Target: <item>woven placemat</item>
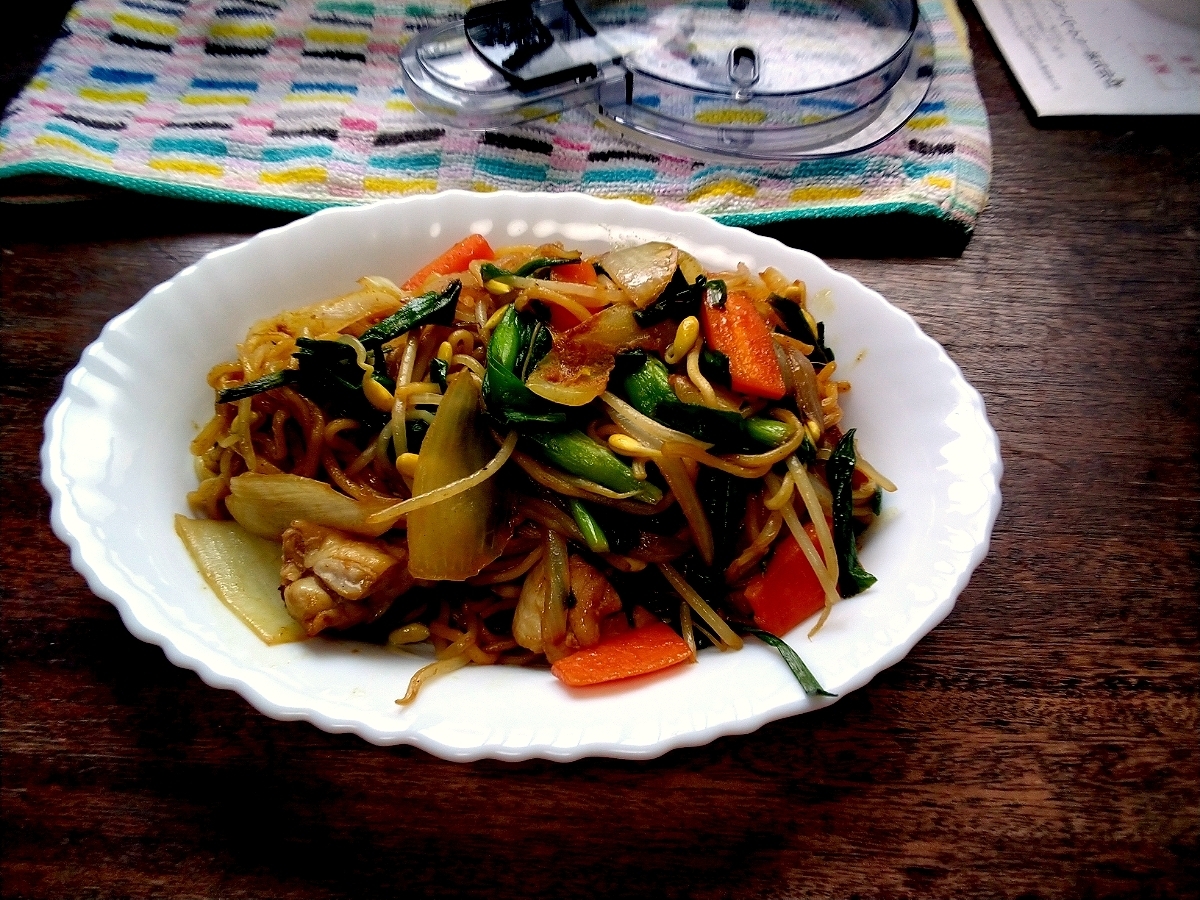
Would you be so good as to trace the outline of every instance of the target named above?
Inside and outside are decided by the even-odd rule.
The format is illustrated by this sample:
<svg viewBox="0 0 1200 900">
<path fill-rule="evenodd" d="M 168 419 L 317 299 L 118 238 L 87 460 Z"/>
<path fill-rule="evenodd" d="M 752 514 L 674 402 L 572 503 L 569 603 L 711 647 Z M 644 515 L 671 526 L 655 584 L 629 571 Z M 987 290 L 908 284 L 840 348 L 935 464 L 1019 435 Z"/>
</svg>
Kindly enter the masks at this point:
<svg viewBox="0 0 1200 900">
<path fill-rule="evenodd" d="M 461 15 L 467 4 L 354 2 L 345 0 L 80 0 L 64 21 L 64 33 L 0 122 L 0 177 L 22 174 L 64 175 L 151 193 L 306 212 L 325 207 L 448 189 L 578 191 L 704 213 L 728 224 L 757 225 L 803 218 L 856 216 L 903 212 L 943 219 L 970 231 L 986 201 L 992 155 L 986 114 L 976 85 L 963 21 L 952 0 L 921 0 L 935 42 L 935 74 L 928 97 L 904 129 L 873 149 L 849 157 L 773 165 L 720 164 L 652 151 L 599 123 L 584 109 L 518 127 L 472 132 L 441 128 L 415 110 L 399 86 L 397 48 L 418 30 Z"/>
</svg>

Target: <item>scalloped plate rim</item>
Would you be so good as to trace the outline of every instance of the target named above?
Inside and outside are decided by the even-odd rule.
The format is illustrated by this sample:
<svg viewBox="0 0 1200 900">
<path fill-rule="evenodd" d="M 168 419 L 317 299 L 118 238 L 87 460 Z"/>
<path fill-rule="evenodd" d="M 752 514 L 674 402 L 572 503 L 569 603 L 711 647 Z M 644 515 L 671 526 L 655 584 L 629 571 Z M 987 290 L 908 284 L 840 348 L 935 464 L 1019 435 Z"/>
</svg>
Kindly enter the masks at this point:
<svg viewBox="0 0 1200 900">
<path fill-rule="evenodd" d="M 71 414 L 79 381 L 121 323 L 146 311 L 156 296 L 176 290 L 178 285 L 240 254 L 253 254 L 256 242 L 287 241 L 289 233 L 318 228 L 324 223 L 377 210 L 436 204 L 479 204 L 484 208 L 541 201 L 549 205 L 575 204 L 604 211 L 599 220 L 620 227 L 677 229 L 690 235 L 737 235 L 737 240 L 759 244 L 783 255 L 797 254 L 853 290 L 864 291 L 919 343 L 924 343 L 938 365 L 948 368 L 949 382 L 960 394 L 959 400 L 979 414 L 990 441 L 978 449 L 988 454 L 988 498 L 980 535 L 956 573 L 954 582 L 908 638 L 893 645 L 879 665 L 858 672 L 840 686 L 840 696 L 865 686 L 875 675 L 903 659 L 922 638 L 949 614 L 975 568 L 986 556 L 1001 500 L 999 485 L 1003 469 L 997 436 L 987 421 L 983 400 L 939 344 L 923 332 L 914 318 L 847 274 L 836 271 L 813 255 L 695 214 L 649 207 L 623 200 L 602 200 L 585 195 L 452 191 L 361 206 L 331 208 L 213 251 L 148 292 L 141 300 L 109 321 L 66 378 L 61 394 L 46 416 L 42 451 L 42 482 L 52 499 L 51 522 L 55 534 L 70 547 L 72 566 L 84 576 L 93 593 L 115 605 L 127 630 L 140 640 L 160 646 L 172 664 L 195 671 L 209 686 L 236 691 L 257 709 L 276 720 L 303 720 L 332 733 L 354 733 L 377 745 L 410 744 L 447 760 L 464 761 L 492 758 L 514 761 L 535 758 L 568 761 L 591 755 L 648 760 L 676 748 L 702 745 L 722 736 L 749 733 L 772 721 L 828 706 L 838 698 L 816 700 L 804 697 L 731 720 L 674 734 L 665 739 L 645 744 L 582 742 L 570 746 L 547 743 L 513 746 L 482 743 L 474 747 L 448 746 L 419 731 L 382 731 L 351 715 L 330 715 L 305 702 L 289 703 L 264 693 L 253 673 L 242 671 L 231 656 L 212 658 L 189 634 L 180 634 L 145 621 L 154 618 L 154 598 L 143 593 L 109 563 L 104 545 L 95 539 L 71 492 L 75 485 L 62 468 L 63 421 Z"/>
</svg>

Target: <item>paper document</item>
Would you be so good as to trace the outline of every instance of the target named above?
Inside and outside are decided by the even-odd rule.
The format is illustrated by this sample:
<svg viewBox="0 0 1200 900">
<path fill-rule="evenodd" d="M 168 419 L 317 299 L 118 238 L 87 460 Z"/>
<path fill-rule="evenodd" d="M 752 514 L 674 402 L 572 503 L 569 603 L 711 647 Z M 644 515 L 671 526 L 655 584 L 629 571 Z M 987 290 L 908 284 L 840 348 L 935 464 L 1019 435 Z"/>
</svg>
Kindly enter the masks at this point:
<svg viewBox="0 0 1200 900">
<path fill-rule="evenodd" d="M 974 0 L 978 10 L 1038 116 L 1200 114 L 1200 0 Z"/>
</svg>

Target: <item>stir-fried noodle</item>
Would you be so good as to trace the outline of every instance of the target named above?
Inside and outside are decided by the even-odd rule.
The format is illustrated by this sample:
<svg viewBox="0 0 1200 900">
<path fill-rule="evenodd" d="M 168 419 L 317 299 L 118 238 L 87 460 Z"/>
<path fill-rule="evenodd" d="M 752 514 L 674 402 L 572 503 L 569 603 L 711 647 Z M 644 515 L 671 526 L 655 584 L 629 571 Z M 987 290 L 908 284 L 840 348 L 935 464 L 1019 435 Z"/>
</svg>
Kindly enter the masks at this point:
<svg viewBox="0 0 1200 900">
<path fill-rule="evenodd" d="M 650 244 L 585 259 L 560 245 L 493 248 L 471 235 L 400 288 L 386 278 L 364 277 L 356 291 L 256 323 L 239 346 L 237 360 L 214 366 L 207 380 L 218 396 L 213 417 L 192 442 L 200 484 L 188 498 L 195 511 L 210 519 L 233 519 L 253 534 L 280 542 L 282 603 L 310 638 L 329 629 L 395 646 L 431 645 L 434 659 L 414 676 L 401 703 L 412 700 L 423 683 L 466 665 L 549 663 L 568 684 L 588 684 L 697 659 L 697 648 L 739 649 L 747 633 L 783 633 L 819 611 L 818 629 L 836 602 L 874 582 L 857 561 L 856 538 L 878 514 L 881 492 L 895 487 L 856 455 L 852 432 L 842 432 L 836 362 L 806 304 L 806 288 L 775 270 L 711 272 L 670 244 Z M 615 665 L 615 645 L 633 665 Z"/>
</svg>

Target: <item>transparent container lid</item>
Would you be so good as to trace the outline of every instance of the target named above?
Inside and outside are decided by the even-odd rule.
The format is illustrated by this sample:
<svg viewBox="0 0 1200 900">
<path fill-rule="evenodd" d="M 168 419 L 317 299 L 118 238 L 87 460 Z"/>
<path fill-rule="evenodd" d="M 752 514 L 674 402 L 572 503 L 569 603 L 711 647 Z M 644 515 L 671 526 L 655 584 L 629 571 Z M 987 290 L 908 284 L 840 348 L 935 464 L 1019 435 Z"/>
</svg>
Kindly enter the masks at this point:
<svg viewBox="0 0 1200 900">
<path fill-rule="evenodd" d="M 499 1 L 470 8 L 463 20 L 422 31 L 401 50 L 401 77 L 410 100 L 425 114 L 451 127 L 482 129 L 528 121 L 586 105 L 646 143 L 723 157 L 781 160 L 837 155 L 864 149 L 899 128 L 923 100 L 933 73 L 933 42 L 913 0 L 729 0 L 725 2 L 602 2 L 598 0 Z"/>
</svg>

